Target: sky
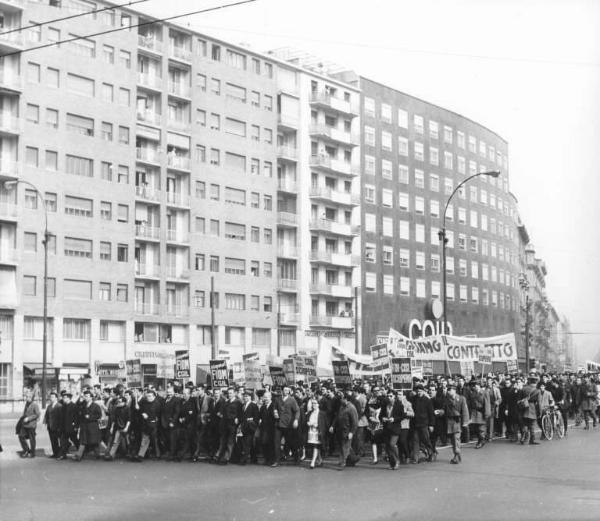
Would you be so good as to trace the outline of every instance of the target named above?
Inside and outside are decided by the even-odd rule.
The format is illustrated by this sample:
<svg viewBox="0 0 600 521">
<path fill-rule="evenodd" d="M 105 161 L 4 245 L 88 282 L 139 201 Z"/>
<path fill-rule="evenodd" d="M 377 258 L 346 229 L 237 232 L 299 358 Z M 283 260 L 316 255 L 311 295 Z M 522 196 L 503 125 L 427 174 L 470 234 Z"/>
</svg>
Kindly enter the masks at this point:
<svg viewBox="0 0 600 521">
<path fill-rule="evenodd" d="M 252 3 L 181 19 L 178 23 L 234 43 L 245 43 L 258 52 L 289 45 L 350 68 L 361 75 L 459 113 L 489 127 L 509 142 L 509 185 L 519 202 L 520 213 L 536 250 L 536 255 L 547 263 L 547 296 L 559 313 L 569 318 L 573 331 L 583 334 L 573 336 L 581 360 L 594 356 L 600 349 L 600 234 L 597 227 L 600 222 L 600 145 L 600 0 L 258 0 Z M 170 16 L 230 2 L 214 0 L 152 0 L 136 7 L 155 16 Z"/>
</svg>

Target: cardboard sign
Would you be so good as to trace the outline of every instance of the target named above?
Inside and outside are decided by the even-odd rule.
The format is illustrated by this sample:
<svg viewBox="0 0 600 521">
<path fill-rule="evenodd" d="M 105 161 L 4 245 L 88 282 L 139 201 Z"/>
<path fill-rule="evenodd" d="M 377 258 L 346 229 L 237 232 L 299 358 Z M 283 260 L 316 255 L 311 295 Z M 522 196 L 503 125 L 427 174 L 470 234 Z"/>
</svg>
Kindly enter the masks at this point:
<svg viewBox="0 0 600 521">
<path fill-rule="evenodd" d="M 506 361 L 507 368 L 507 372 L 511 373 L 512 372 L 518 372 L 518 364 L 517 360 L 512 359 Z"/>
<path fill-rule="evenodd" d="M 433 361 L 429 360 L 423 360 L 422 366 L 423 370 L 422 374 L 426 377 L 430 377 L 433 376 Z"/>
<path fill-rule="evenodd" d="M 210 360 L 209 362 L 211 375 L 212 379 L 212 387 L 229 387 L 229 373 L 226 360 Z"/>
<path fill-rule="evenodd" d="M 460 371 L 465 380 L 469 380 L 472 376 L 474 372 L 474 365 L 472 361 L 461 361 L 460 364 Z"/>
<path fill-rule="evenodd" d="M 479 363 L 484 364 L 491 365 L 492 361 L 492 348 L 488 346 L 481 346 L 479 349 L 478 355 L 478 359 Z"/>
<path fill-rule="evenodd" d="M 296 382 L 296 360 L 293 358 L 288 358 L 283 360 L 283 369 L 286 379 L 289 384 L 292 384 Z"/>
<path fill-rule="evenodd" d="M 393 389 L 398 390 L 411 390 L 413 386 L 413 382 L 412 373 L 413 369 L 411 365 L 411 359 L 407 357 L 395 357 L 391 359 L 391 380 Z"/>
<path fill-rule="evenodd" d="M 190 369 L 189 350 L 182 350 L 180 351 L 175 351 L 175 378 L 180 379 L 190 379 Z"/>
<path fill-rule="evenodd" d="M 257 352 L 253 352 L 251 353 L 243 354 L 242 356 L 242 360 L 260 360 L 259 354 Z"/>
<path fill-rule="evenodd" d="M 343 388 L 352 386 L 352 378 L 350 372 L 350 367 L 348 361 L 344 361 L 334 360 L 332 363 L 334 380 L 337 387 Z"/>
<path fill-rule="evenodd" d="M 389 360 L 389 347 L 387 343 L 385 344 L 377 344 L 370 347 L 371 355 L 373 359 L 373 363 L 372 366 L 374 371 L 384 371 L 389 370 L 390 365 Z"/>
<path fill-rule="evenodd" d="M 244 367 L 245 383 L 247 388 L 255 390 L 262 389 L 262 373 L 260 364 L 259 360 L 255 359 L 245 359 L 243 362 Z"/>
<path fill-rule="evenodd" d="M 287 385 L 287 380 L 284 372 L 283 367 L 269 366 L 269 371 L 271 378 L 273 387 L 274 386 L 282 387 Z"/>
<path fill-rule="evenodd" d="M 138 359 L 134 359 L 130 360 L 126 360 L 126 382 L 128 387 L 142 387 L 142 376 L 141 361 Z"/>
</svg>

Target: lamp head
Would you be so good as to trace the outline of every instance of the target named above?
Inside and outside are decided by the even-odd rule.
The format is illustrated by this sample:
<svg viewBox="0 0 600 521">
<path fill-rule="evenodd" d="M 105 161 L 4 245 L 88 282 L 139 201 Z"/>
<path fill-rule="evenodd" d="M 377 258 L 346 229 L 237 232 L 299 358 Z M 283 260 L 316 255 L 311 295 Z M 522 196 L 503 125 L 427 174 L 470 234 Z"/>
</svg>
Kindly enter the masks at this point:
<svg viewBox="0 0 600 521">
<path fill-rule="evenodd" d="M 490 176 L 494 178 L 498 178 L 500 175 L 501 174 L 500 171 L 489 171 L 484 174 Z"/>
<path fill-rule="evenodd" d="M 9 180 L 0 183 L 3 188 L 7 190 L 11 190 L 17 186 L 18 182 L 17 180 Z"/>
</svg>

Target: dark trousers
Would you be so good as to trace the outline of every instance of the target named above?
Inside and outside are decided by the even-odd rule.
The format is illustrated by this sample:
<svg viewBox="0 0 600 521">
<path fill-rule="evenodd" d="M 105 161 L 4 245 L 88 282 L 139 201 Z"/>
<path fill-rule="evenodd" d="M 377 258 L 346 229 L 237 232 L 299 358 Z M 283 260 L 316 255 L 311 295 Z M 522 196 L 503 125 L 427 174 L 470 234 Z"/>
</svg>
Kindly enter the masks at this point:
<svg viewBox="0 0 600 521">
<path fill-rule="evenodd" d="M 428 426 L 424 426 L 422 427 L 414 427 L 413 434 L 412 460 L 418 461 L 418 457 L 420 449 L 423 449 L 428 457 L 433 453 L 433 448 L 430 440 Z"/>
<path fill-rule="evenodd" d="M 52 451 L 52 456 L 57 458 L 60 454 L 60 431 L 56 430 L 52 430 L 48 429 L 48 433 L 51 445 Z"/>
<path fill-rule="evenodd" d="M 390 466 L 392 467 L 400 463 L 400 459 L 398 447 L 398 443 L 399 435 L 389 432 L 385 432 L 384 435 L 385 437 L 386 449 L 389 460 Z"/>
<path fill-rule="evenodd" d="M 401 429 L 398 441 L 399 451 L 399 456 L 400 462 L 406 462 L 410 458 L 409 439 L 409 429 Z"/>
<path fill-rule="evenodd" d="M 209 447 L 208 431 L 209 429 L 208 424 L 198 424 L 195 437 L 195 448 L 194 457 L 198 457 L 202 453 L 210 454 Z"/>
<path fill-rule="evenodd" d="M 235 443 L 236 433 L 236 429 L 235 425 L 226 425 L 222 430 L 220 436 L 220 442 L 218 451 L 216 457 L 220 460 L 228 462 L 231 457 Z"/>
<path fill-rule="evenodd" d="M 196 436 L 196 429 L 194 424 L 183 426 L 179 431 L 179 444 L 177 456 L 182 458 L 187 456 L 192 458 L 195 452 L 196 444 L 195 438 Z"/>
<path fill-rule="evenodd" d="M 243 435 L 241 439 L 241 461 L 245 463 L 248 459 L 255 460 L 256 456 L 254 448 L 254 437 L 255 433 L 253 431 Z"/>
<path fill-rule="evenodd" d="M 77 450 L 79 447 L 79 442 L 76 430 L 69 431 L 62 431 L 60 441 L 60 450 L 61 456 L 67 456 L 69 447 L 69 442 L 73 443 L 73 444 Z"/>
<path fill-rule="evenodd" d="M 261 433 L 261 447 L 263 456 L 266 464 L 270 464 L 278 462 L 275 458 L 275 437 L 274 433 L 270 434 Z"/>
<path fill-rule="evenodd" d="M 295 461 L 299 460 L 298 459 L 297 434 L 295 429 L 291 428 L 282 428 L 278 427 L 275 429 L 274 444 L 274 449 L 275 461 L 278 462 L 281 457 L 281 439 L 285 438 L 286 445 L 290 448 Z"/>
<path fill-rule="evenodd" d="M 155 454 L 158 459 L 160 456 L 160 450 L 158 440 L 158 435 L 157 430 L 155 426 L 142 430 L 141 442 L 139 449 L 138 456 L 142 458 L 144 457 L 151 443 L 154 445 Z"/>
<path fill-rule="evenodd" d="M 36 428 L 28 428 L 22 427 L 18 436 L 19 441 L 21 445 L 23 452 L 28 452 L 35 456 L 36 444 Z M 28 445 L 27 440 L 30 440 Z"/>
<path fill-rule="evenodd" d="M 177 446 L 179 435 L 179 430 L 177 426 L 172 427 L 167 427 L 164 431 L 164 441 L 165 445 L 168 450 L 167 456 L 171 458 L 176 457 L 177 453 Z"/>
</svg>

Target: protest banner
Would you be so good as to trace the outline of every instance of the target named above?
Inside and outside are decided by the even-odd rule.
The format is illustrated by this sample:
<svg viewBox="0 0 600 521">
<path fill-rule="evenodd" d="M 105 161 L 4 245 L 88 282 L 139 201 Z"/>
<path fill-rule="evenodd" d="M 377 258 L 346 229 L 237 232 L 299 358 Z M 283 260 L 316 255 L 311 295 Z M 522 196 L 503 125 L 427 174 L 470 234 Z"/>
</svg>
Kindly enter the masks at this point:
<svg viewBox="0 0 600 521">
<path fill-rule="evenodd" d="M 304 371 L 304 375 L 307 382 L 313 382 L 317 380 L 317 356 L 303 356 Z"/>
<path fill-rule="evenodd" d="M 273 366 L 269 366 L 269 371 L 273 386 L 276 387 L 276 386 L 281 387 L 286 386 L 288 383 L 284 372 L 283 367 Z"/>
<path fill-rule="evenodd" d="M 245 381 L 245 377 L 244 368 L 243 362 L 234 362 L 230 364 L 232 371 L 233 382 L 238 385 L 243 385 Z"/>
<path fill-rule="evenodd" d="M 229 387 L 229 373 L 226 360 L 210 360 L 209 363 L 212 380 L 212 387 Z"/>
<path fill-rule="evenodd" d="M 373 359 L 372 367 L 374 371 L 385 371 L 389 370 L 390 366 L 389 361 L 389 353 L 391 352 L 389 349 L 389 344 L 385 343 L 383 344 L 377 344 L 370 347 L 371 355 Z"/>
<path fill-rule="evenodd" d="M 248 360 L 260 360 L 259 354 L 256 352 L 252 352 L 250 353 L 244 354 L 242 355 L 242 359 L 243 361 Z"/>
<path fill-rule="evenodd" d="M 350 366 L 348 361 L 337 360 L 333 360 L 332 363 L 334 381 L 337 387 L 342 388 L 347 388 L 352 386 L 352 378 L 350 372 Z"/>
<path fill-rule="evenodd" d="M 190 369 L 189 350 L 182 350 L 180 351 L 175 351 L 175 378 L 180 379 L 190 379 Z"/>
<path fill-rule="evenodd" d="M 244 368 L 245 382 L 246 387 L 250 389 L 257 390 L 262 389 L 262 373 L 260 363 L 257 359 L 250 358 L 243 361 Z"/>
<path fill-rule="evenodd" d="M 400 333 L 394 329 L 390 327 L 389 334 L 387 344 L 389 354 L 398 357 L 406 357 L 406 345 L 403 340 L 405 337 Z"/>
<path fill-rule="evenodd" d="M 296 383 L 296 360 L 293 358 L 288 358 L 283 360 L 283 370 L 287 381 L 290 385 Z"/>
<path fill-rule="evenodd" d="M 507 372 L 511 373 L 514 372 L 518 372 L 518 363 L 516 359 L 506 360 L 507 370 Z"/>
<path fill-rule="evenodd" d="M 411 359 L 407 357 L 393 357 L 391 360 L 391 380 L 393 389 L 398 390 L 408 390 L 412 389 L 413 380 L 412 375 Z"/>
<path fill-rule="evenodd" d="M 142 387 L 142 378 L 141 361 L 138 359 L 133 359 L 129 360 L 126 360 L 126 382 L 127 386 L 131 388 L 136 387 Z"/>
</svg>

